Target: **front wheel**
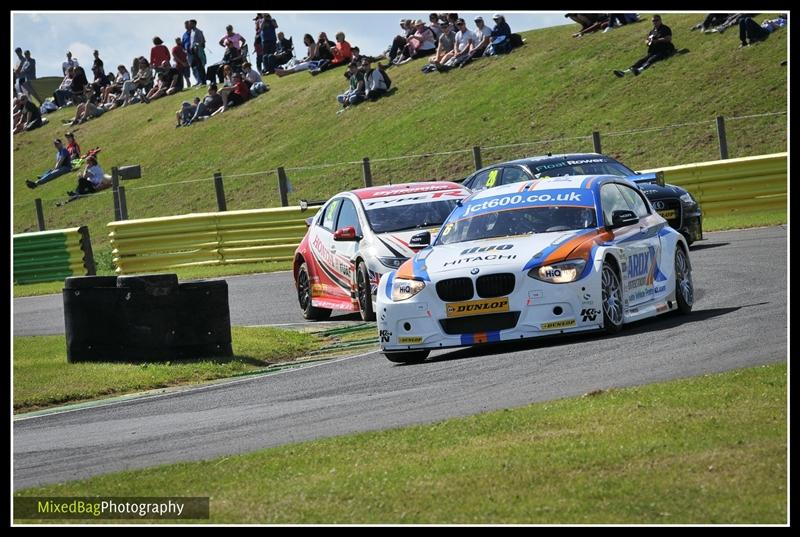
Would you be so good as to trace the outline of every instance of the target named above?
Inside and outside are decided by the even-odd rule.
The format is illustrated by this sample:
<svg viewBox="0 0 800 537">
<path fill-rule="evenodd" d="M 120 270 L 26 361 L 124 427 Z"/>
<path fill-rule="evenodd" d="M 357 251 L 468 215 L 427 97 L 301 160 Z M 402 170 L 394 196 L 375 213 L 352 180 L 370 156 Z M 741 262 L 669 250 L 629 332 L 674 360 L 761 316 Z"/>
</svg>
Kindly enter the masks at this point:
<svg viewBox="0 0 800 537">
<path fill-rule="evenodd" d="M 411 364 L 416 363 L 420 363 L 426 359 L 430 352 L 426 350 L 424 351 L 415 351 L 401 352 L 383 353 L 389 361 L 396 363 L 406 363 Z"/>
<path fill-rule="evenodd" d="M 683 249 L 679 247 L 676 251 L 675 256 L 675 275 L 676 285 L 675 292 L 678 310 L 682 314 L 687 314 L 691 312 L 694 298 L 693 293 L 693 285 L 691 275 L 691 268 L 686 254 Z"/>
<path fill-rule="evenodd" d="M 621 287 L 619 278 L 614 268 L 608 261 L 604 261 L 602 273 L 602 294 L 604 327 L 604 331 L 609 334 L 620 332 L 623 322 L 623 308 Z"/>
<path fill-rule="evenodd" d="M 376 317 L 373 309 L 371 284 L 368 271 L 365 263 L 362 262 L 357 265 L 357 293 L 361 317 L 363 321 L 375 321 Z"/>
<path fill-rule="evenodd" d="M 312 302 L 311 285 L 308 270 L 306 263 L 302 263 L 298 272 L 297 288 L 299 304 L 303 313 L 303 317 L 308 320 L 317 321 L 325 320 L 331 316 L 331 309 L 313 307 Z"/>
</svg>

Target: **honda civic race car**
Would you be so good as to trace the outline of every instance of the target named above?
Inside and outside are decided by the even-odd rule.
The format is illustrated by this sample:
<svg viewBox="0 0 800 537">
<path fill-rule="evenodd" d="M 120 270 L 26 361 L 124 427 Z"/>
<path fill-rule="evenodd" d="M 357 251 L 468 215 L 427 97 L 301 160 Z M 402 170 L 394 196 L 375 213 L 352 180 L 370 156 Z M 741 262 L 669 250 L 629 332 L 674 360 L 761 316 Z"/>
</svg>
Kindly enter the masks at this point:
<svg viewBox="0 0 800 537">
<path fill-rule="evenodd" d="M 315 216 L 308 220 L 309 229 L 294 255 L 293 272 L 300 306 L 306 319 L 323 320 L 329 317 L 332 310 L 359 311 L 363 320 L 374 320 L 374 300 L 380 276 L 387 271 L 398 268 L 421 247 L 409 242 L 411 237 L 423 230 L 436 231 L 460 200 L 468 196 L 470 192 L 462 186 L 452 182 L 424 182 L 365 188 L 341 193 L 330 199 Z"/>
<path fill-rule="evenodd" d="M 619 331 L 624 324 L 674 310 L 689 314 L 693 305 L 694 296 L 687 240 L 654 211 L 647 199 L 634 184 L 619 176 L 566 176 L 517 183 L 483 190 L 462 201 L 444 223 L 431 246 L 416 253 L 397 270 L 386 273 L 380 280 L 377 297 L 378 328 L 382 351 L 391 362 L 419 362 L 426 358 L 430 350 L 592 330 Z M 414 239 L 421 245 L 431 240 L 424 232 Z"/>
<path fill-rule="evenodd" d="M 477 171 L 461 183 L 471 190 L 476 191 L 502 185 L 541 178 L 569 175 L 617 175 L 622 176 L 637 184 L 651 202 L 656 211 L 666 219 L 670 226 L 682 233 L 690 245 L 696 240 L 702 240 L 702 212 L 700 206 L 688 191 L 678 186 L 664 183 L 662 177 L 654 173 L 641 174 L 633 171 L 611 157 L 595 153 L 538 156 L 496 164 Z"/>
</svg>

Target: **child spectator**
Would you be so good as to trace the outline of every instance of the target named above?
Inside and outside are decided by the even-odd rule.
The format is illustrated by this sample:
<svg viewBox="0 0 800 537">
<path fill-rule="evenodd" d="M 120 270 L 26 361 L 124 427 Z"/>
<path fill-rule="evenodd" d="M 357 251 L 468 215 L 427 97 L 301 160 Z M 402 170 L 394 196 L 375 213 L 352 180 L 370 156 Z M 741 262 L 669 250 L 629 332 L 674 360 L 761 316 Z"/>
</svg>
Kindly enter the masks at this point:
<svg viewBox="0 0 800 537">
<path fill-rule="evenodd" d="M 54 139 L 54 145 L 57 151 L 55 166 L 38 177 L 36 181 L 26 180 L 26 184 L 29 188 L 33 189 L 58 177 L 72 171 L 70 155 L 60 139 Z"/>
<path fill-rule="evenodd" d="M 648 34 L 646 41 L 648 48 L 647 55 L 643 57 L 636 62 L 628 69 L 624 71 L 616 70 L 613 71 L 617 77 L 623 77 L 625 72 L 631 71 L 635 76 L 655 62 L 663 60 L 671 56 L 675 52 L 675 48 L 672 42 L 672 33 L 670 28 L 662 23 L 661 17 L 655 14 L 652 19 L 653 27 Z"/>
</svg>

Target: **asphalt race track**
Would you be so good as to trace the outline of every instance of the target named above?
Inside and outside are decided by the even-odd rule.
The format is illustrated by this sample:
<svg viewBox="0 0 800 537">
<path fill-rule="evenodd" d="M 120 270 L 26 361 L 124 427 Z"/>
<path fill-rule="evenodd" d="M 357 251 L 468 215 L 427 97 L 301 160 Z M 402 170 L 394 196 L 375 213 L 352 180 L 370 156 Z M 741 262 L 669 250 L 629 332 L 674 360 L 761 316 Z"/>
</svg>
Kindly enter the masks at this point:
<svg viewBox="0 0 800 537">
<path fill-rule="evenodd" d="M 690 252 L 697 301 L 690 317 L 667 315 L 630 325 L 614 337 L 587 335 L 435 353 L 423 364 L 406 366 L 392 364 L 377 352 L 278 374 L 240 380 L 109 405 L 14 421 L 14 489 L 71 480 L 109 472 L 185 460 L 197 460 L 322 437 L 428 422 L 581 394 L 594 390 L 643 384 L 787 360 L 787 233 L 784 226 L 741 231 L 711 233 Z M 281 324 L 300 318 L 289 273 L 229 278 L 232 318 L 235 324 Z M 15 300 L 15 336 L 32 329 L 33 321 L 43 333 L 63 333 L 59 296 Z"/>
</svg>

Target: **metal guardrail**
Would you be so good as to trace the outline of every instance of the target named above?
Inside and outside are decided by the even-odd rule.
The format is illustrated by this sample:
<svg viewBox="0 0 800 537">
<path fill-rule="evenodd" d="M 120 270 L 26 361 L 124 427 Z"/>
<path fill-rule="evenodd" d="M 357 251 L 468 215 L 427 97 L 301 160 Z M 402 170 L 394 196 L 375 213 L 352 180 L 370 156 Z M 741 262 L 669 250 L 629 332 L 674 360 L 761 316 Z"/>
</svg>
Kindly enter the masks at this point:
<svg viewBox="0 0 800 537">
<path fill-rule="evenodd" d="M 640 173 L 662 171 L 666 182 L 688 189 L 701 205 L 705 216 L 719 216 L 774 209 L 787 209 L 788 176 L 787 152 L 773 154 L 714 161 L 646 170 Z"/>
<path fill-rule="evenodd" d="M 13 235 L 13 272 L 14 282 L 20 284 L 61 280 L 70 276 L 95 275 L 95 267 L 89 234 L 87 225 L 81 227 Z"/>
<path fill-rule="evenodd" d="M 108 224 L 113 259 L 118 275 L 162 270 L 176 267 L 221 265 L 239 263 L 291 260 L 295 250 L 306 233 L 305 219 L 317 213 L 317 208 L 302 211 L 300 207 L 218 212 L 112 222 Z"/>
</svg>

